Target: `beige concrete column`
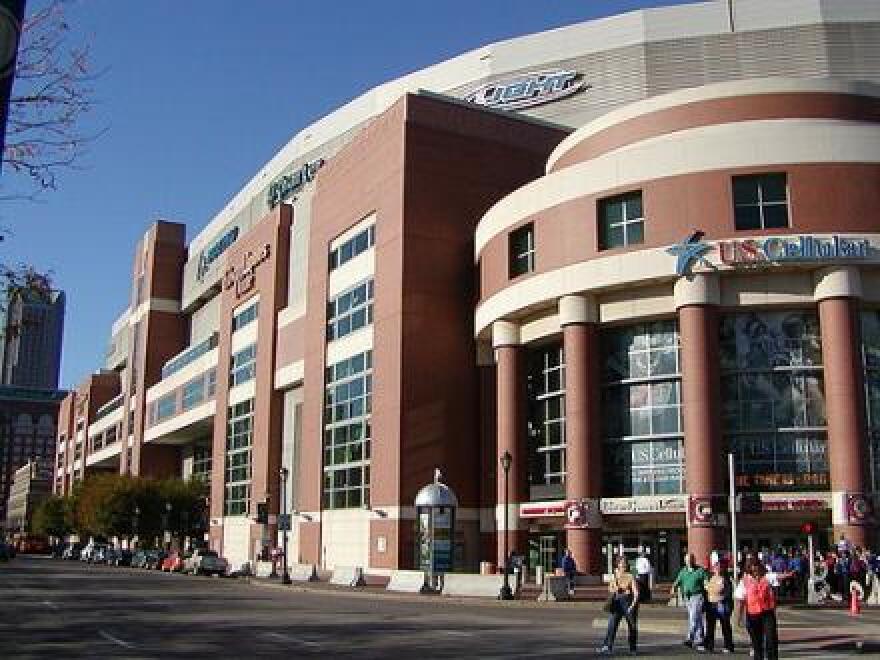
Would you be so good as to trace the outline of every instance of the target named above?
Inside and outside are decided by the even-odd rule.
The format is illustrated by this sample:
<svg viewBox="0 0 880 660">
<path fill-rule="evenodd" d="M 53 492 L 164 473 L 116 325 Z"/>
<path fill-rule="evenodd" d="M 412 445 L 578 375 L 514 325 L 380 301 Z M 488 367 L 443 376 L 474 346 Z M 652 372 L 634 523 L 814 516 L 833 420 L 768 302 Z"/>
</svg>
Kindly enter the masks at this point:
<svg viewBox="0 0 880 660">
<path fill-rule="evenodd" d="M 598 310 L 594 300 L 585 296 L 566 296 L 559 300 L 559 317 L 563 332 L 566 379 L 565 406 L 566 462 L 566 496 L 568 500 L 585 501 L 594 513 L 582 528 L 569 527 L 566 531 L 566 545 L 571 551 L 580 572 L 590 575 L 603 574 L 601 538 L 602 534 L 601 517 L 598 513 L 602 487 L 601 430 L 599 416 L 599 401 L 600 381 L 598 335 Z"/>
<path fill-rule="evenodd" d="M 678 315 L 681 350 L 682 400 L 686 485 L 689 498 L 688 533 L 688 551 L 694 555 L 698 563 L 706 564 L 712 549 L 726 549 L 729 545 L 721 519 L 715 515 L 703 517 L 694 514 L 713 498 L 725 494 L 720 416 L 719 319 L 718 306 L 720 298 L 717 276 L 700 274 L 680 278 L 675 285 L 675 301 Z"/>
<path fill-rule="evenodd" d="M 497 553 L 498 567 L 503 566 L 505 559 L 505 536 L 508 555 L 516 552 L 525 554 L 527 550 L 527 530 L 522 530 L 519 515 L 519 505 L 528 499 L 526 471 L 525 432 L 526 391 L 523 370 L 523 358 L 518 325 L 500 320 L 493 325 L 493 344 L 497 364 L 496 387 L 497 396 L 496 421 L 497 444 L 494 459 L 494 469 L 497 475 L 496 507 Z M 499 459 L 508 451 L 512 460 L 506 479 Z M 506 522 L 504 513 L 505 501 L 507 505 Z"/>
<path fill-rule="evenodd" d="M 859 270 L 849 267 L 824 269 L 817 274 L 814 296 L 817 302 L 821 329 L 827 423 L 828 458 L 832 496 L 832 517 L 835 541 L 843 534 L 855 545 L 865 547 L 870 537 L 869 521 L 859 519 L 858 506 L 866 497 L 865 467 L 868 459 L 866 448 L 867 438 L 864 407 L 865 389 L 861 355 L 861 341 L 859 327 L 859 303 L 862 293 Z"/>
</svg>

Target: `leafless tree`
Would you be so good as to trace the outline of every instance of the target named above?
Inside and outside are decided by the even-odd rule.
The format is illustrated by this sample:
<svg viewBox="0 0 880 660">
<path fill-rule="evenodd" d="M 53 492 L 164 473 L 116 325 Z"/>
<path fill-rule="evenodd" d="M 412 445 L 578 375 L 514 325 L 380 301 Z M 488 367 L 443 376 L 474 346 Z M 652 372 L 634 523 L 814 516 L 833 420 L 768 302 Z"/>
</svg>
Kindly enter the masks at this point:
<svg viewBox="0 0 880 660">
<path fill-rule="evenodd" d="M 23 24 L 15 77 L 10 103 L 6 142 L 3 154 L 4 170 L 28 178 L 27 191 L 4 192 L 4 199 L 25 197 L 34 199 L 43 191 L 55 189 L 60 171 L 77 167 L 87 145 L 97 137 L 101 131 L 88 132 L 83 125 L 83 117 L 95 106 L 92 83 L 97 75 L 91 70 L 89 45 L 70 44 L 70 28 L 66 20 L 63 0 L 56 0 L 47 6 L 26 17 Z"/>
</svg>

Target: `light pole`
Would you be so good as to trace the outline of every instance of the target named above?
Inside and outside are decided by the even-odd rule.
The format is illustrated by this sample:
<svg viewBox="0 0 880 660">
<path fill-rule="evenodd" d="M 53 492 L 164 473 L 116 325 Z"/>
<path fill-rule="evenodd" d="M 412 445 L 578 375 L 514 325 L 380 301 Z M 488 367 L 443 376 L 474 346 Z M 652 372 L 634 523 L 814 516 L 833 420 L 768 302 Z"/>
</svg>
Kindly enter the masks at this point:
<svg viewBox="0 0 880 660">
<path fill-rule="evenodd" d="M 281 487 L 282 524 L 282 560 L 283 564 L 282 577 L 282 584 L 288 585 L 292 583 L 288 569 L 288 531 L 290 526 L 290 522 L 287 511 L 286 490 L 287 479 L 290 471 L 285 467 L 280 467 Z"/>
<path fill-rule="evenodd" d="M 504 600 L 510 600 L 514 598 L 509 583 L 509 557 L 508 546 L 509 504 L 509 473 L 512 463 L 512 455 L 506 449 L 500 458 L 500 463 L 504 473 L 504 519 L 503 542 L 503 559 L 504 563 L 503 572 L 503 585 L 499 594 L 499 599 Z"/>
<path fill-rule="evenodd" d="M 166 547 L 166 552 L 170 553 L 170 549 L 171 544 L 170 539 L 170 517 L 172 506 L 170 502 L 166 502 L 165 507 L 166 515 L 165 513 L 164 535 L 164 539 Z"/>
<path fill-rule="evenodd" d="M 132 547 L 134 545 L 134 540 L 136 536 L 139 520 L 140 510 L 140 506 L 135 506 L 134 510 L 134 514 L 132 522 Z M 134 547 L 129 549 L 134 550 Z"/>
</svg>

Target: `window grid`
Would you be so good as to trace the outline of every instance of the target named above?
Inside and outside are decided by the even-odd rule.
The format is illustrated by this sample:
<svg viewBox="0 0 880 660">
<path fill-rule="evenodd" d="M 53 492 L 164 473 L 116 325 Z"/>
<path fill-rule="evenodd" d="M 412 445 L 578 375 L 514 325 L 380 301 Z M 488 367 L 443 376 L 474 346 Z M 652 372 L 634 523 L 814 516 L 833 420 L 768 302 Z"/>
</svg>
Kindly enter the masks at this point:
<svg viewBox="0 0 880 660">
<path fill-rule="evenodd" d="M 731 314 L 722 317 L 720 328 L 722 425 L 728 450 L 734 454 L 737 488 L 746 491 L 789 491 L 825 489 L 829 488 L 828 471 L 825 402 L 820 330 L 817 316 L 813 311 L 795 311 Z"/>
<path fill-rule="evenodd" d="M 329 271 L 332 271 L 358 256 L 375 245 L 375 225 L 371 225 L 370 227 L 366 228 L 329 253 Z"/>
<path fill-rule="evenodd" d="M 535 270 L 535 253 L 534 226 L 530 224 L 513 231 L 509 236 L 509 275 L 511 279 Z"/>
<path fill-rule="evenodd" d="M 612 476 L 606 489 L 608 495 L 655 495 L 678 494 L 685 492 L 684 473 L 684 458 L 680 395 L 680 346 L 676 321 L 669 320 L 605 330 L 602 335 L 602 348 L 605 359 L 603 382 L 603 435 L 606 473 Z"/>
<path fill-rule="evenodd" d="M 644 223 L 642 197 L 642 191 L 637 191 L 604 199 L 599 201 L 599 225 L 600 249 L 609 249 L 644 243 Z"/>
<path fill-rule="evenodd" d="M 183 388 L 182 405 L 182 410 L 186 411 L 193 408 L 204 400 L 205 386 L 205 375 L 203 374 L 191 380 L 185 384 Z"/>
<path fill-rule="evenodd" d="M 225 485 L 224 516 L 248 515 L 251 495 L 251 461 L 254 403 L 252 398 L 228 408 L 228 416 L 225 461 Z"/>
<path fill-rule="evenodd" d="M 371 439 L 372 374 L 372 351 L 368 351 L 329 366 L 326 371 L 324 443 L 324 475 L 323 498 L 325 508 L 347 508 L 369 504 Z"/>
<path fill-rule="evenodd" d="M 732 181 L 733 191 L 735 228 L 739 230 L 750 230 L 780 228 L 788 227 L 788 198 L 786 173 L 768 173 L 755 175 L 735 176 Z"/>
<path fill-rule="evenodd" d="M 172 392 L 162 397 L 157 401 L 156 408 L 156 421 L 157 423 L 165 420 L 173 416 L 176 412 L 176 392 Z"/>
<path fill-rule="evenodd" d="M 193 451 L 192 479 L 199 479 L 209 484 L 212 470 L 212 448 L 209 446 L 196 446 Z"/>
<path fill-rule="evenodd" d="M 230 388 L 251 380 L 255 377 L 256 367 L 256 344 L 250 344 L 233 355 L 230 360 Z"/>
<path fill-rule="evenodd" d="M 371 278 L 340 294 L 327 304 L 327 341 L 338 339 L 369 325 L 373 322 L 374 280 Z"/>
<path fill-rule="evenodd" d="M 534 351 L 530 356 L 528 382 L 530 417 L 529 421 L 530 465 L 530 484 L 535 486 L 560 485 L 564 483 L 566 474 L 565 395 L 565 363 L 563 347 L 560 343 Z"/>
</svg>

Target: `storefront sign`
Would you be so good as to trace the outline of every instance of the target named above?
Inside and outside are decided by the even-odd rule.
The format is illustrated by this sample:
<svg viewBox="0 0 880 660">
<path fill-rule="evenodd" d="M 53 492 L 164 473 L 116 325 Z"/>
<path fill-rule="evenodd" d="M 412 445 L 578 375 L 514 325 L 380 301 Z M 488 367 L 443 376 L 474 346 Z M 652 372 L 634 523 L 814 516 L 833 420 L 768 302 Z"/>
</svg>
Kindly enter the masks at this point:
<svg viewBox="0 0 880 660">
<path fill-rule="evenodd" d="M 289 174 L 283 175 L 271 183 L 268 190 L 268 195 L 267 202 L 270 209 L 288 199 L 297 192 L 307 183 L 313 181 L 317 172 L 323 165 L 325 161 L 321 159 L 316 160 L 305 164 L 299 169 Z"/>
<path fill-rule="evenodd" d="M 601 499 L 601 514 L 607 514 L 666 513 L 683 513 L 686 509 L 687 497 L 683 495 L 671 495 L 669 496 L 643 496 L 608 498 Z"/>
<path fill-rule="evenodd" d="M 588 89 L 591 85 L 585 85 L 583 81 L 578 81 L 578 72 L 571 70 L 550 71 L 526 73 L 519 76 L 489 83 L 469 92 L 463 99 L 476 105 L 505 110 L 515 110 L 555 101 L 573 94 L 582 89 Z"/>
<path fill-rule="evenodd" d="M 852 525 L 866 525 L 873 521 L 873 504 L 869 498 L 863 494 L 856 494 L 848 493 L 846 496 L 846 511 L 848 523 Z"/>
<path fill-rule="evenodd" d="M 578 500 L 572 500 L 567 502 L 565 512 L 566 520 L 565 529 L 574 529 L 601 528 L 601 515 L 599 509 L 598 500 L 585 498 Z"/>
<path fill-rule="evenodd" d="M 520 504 L 520 518 L 526 518 L 553 517 L 563 517 L 566 513 L 567 501 L 548 502 L 525 504 Z"/>
<path fill-rule="evenodd" d="M 787 498 L 761 499 L 761 512 L 767 512 L 772 511 L 776 512 L 793 511 L 821 511 L 829 508 L 830 504 L 828 500 L 819 497 L 807 498 Z"/>
<path fill-rule="evenodd" d="M 234 287 L 236 296 L 240 296 L 249 291 L 254 285 L 256 268 L 270 257 L 271 247 L 267 242 L 259 252 L 246 251 L 242 258 L 242 262 L 239 266 L 231 265 L 227 270 L 224 276 L 224 289 L 227 290 Z"/>
<path fill-rule="evenodd" d="M 716 244 L 703 242 L 703 231 L 695 231 L 681 242 L 666 249 L 667 253 L 676 257 L 675 272 L 679 275 L 688 275 L 697 264 L 713 270 L 718 265 L 733 267 L 744 267 L 786 263 L 807 262 L 816 263 L 852 260 L 866 260 L 873 256 L 874 250 L 869 239 L 860 237 L 853 238 L 835 234 L 828 236 L 800 235 L 788 236 L 774 236 L 763 238 L 720 241 Z M 714 263 L 708 257 L 717 251 Z"/>
<path fill-rule="evenodd" d="M 239 233 L 239 227 L 235 226 L 201 253 L 199 257 L 196 276 L 198 280 L 201 280 L 208 270 L 211 264 L 220 256 L 237 240 Z"/>
</svg>

